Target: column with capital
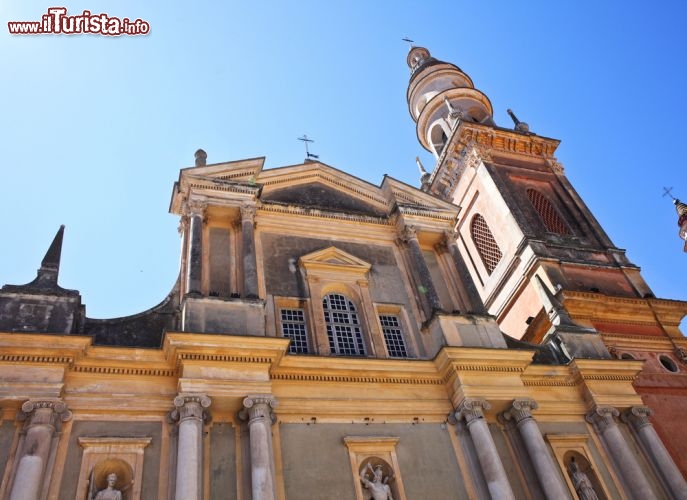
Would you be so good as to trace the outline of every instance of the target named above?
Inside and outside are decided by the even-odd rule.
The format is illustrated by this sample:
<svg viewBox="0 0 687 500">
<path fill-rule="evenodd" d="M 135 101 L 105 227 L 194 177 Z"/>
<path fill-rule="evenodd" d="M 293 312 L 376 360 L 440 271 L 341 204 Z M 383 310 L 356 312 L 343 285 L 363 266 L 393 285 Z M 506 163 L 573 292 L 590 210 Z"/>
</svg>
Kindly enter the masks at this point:
<svg viewBox="0 0 687 500">
<path fill-rule="evenodd" d="M 254 234 L 255 218 L 257 210 L 255 206 L 242 206 L 240 209 L 241 216 L 242 236 L 242 251 L 244 294 L 245 298 L 253 299 L 258 298 L 258 291 L 257 268 Z"/>
<path fill-rule="evenodd" d="M 422 303 L 425 313 L 427 319 L 431 318 L 433 312 L 442 310 L 442 306 L 437 292 L 432 280 L 430 272 L 424 257 L 417 237 L 417 233 L 414 226 L 405 225 L 400 232 L 400 237 L 408 246 L 410 255 L 411 263 L 416 272 L 419 283 L 420 293 L 425 299 Z"/>
<path fill-rule="evenodd" d="M 187 203 L 189 233 L 191 234 L 187 237 L 187 258 L 186 293 L 199 295 L 201 294 L 202 272 L 202 230 L 206 203 L 195 201 L 191 201 Z"/>
<path fill-rule="evenodd" d="M 246 421 L 249 429 L 251 469 L 252 500 L 276 500 L 275 471 L 271 426 L 276 420 L 273 410 L 279 405 L 277 399 L 268 394 L 247 396 L 243 401 L 244 408 L 239 414 L 240 419 Z"/>
<path fill-rule="evenodd" d="M 484 399 L 466 398 L 459 405 L 454 414 L 456 420 L 464 419 L 476 450 L 481 468 L 490 494 L 492 498 L 506 500 L 515 498 L 500 458 L 483 413 L 483 409 L 488 409 L 492 406 Z"/>
<path fill-rule="evenodd" d="M 633 497 L 644 499 L 656 499 L 655 495 L 632 451 L 622 434 L 615 420 L 619 415 L 619 411 L 614 406 L 597 406 L 587 414 L 586 420 L 594 425 L 598 433 L 605 443 L 629 490 Z"/>
<path fill-rule="evenodd" d="M 51 399 L 28 400 L 22 406 L 19 418 L 26 420 L 23 431 L 24 435 L 19 449 L 17 466 L 9 498 L 11 500 L 38 500 L 42 492 L 47 471 L 47 467 L 51 460 L 53 435 L 61 426 L 61 422 L 71 419 L 71 413 L 64 402 L 59 399 L 49 398 Z"/>
<path fill-rule="evenodd" d="M 544 440 L 538 425 L 532 415 L 531 411 L 539 407 L 533 399 L 514 399 L 510 409 L 502 413 L 503 419 L 514 421 L 522 438 L 546 498 L 554 500 L 568 498 L 572 498 L 560 472 L 553 459 Z"/>
<path fill-rule="evenodd" d="M 208 416 L 207 409 L 211 403 L 211 399 L 205 395 L 199 394 L 180 394 L 174 400 L 175 409 L 170 414 L 171 420 L 178 423 L 178 436 L 176 474 L 176 485 L 175 500 L 199 500 L 203 498 L 202 491 L 203 457 L 203 425 Z"/>
<path fill-rule="evenodd" d="M 674 498 L 683 500 L 687 499 L 687 483 L 666 449 L 649 418 L 652 412 L 647 406 L 636 406 L 629 409 L 622 414 L 622 419 L 632 427 L 647 452 L 648 457 L 659 472 L 663 478 Z"/>
</svg>

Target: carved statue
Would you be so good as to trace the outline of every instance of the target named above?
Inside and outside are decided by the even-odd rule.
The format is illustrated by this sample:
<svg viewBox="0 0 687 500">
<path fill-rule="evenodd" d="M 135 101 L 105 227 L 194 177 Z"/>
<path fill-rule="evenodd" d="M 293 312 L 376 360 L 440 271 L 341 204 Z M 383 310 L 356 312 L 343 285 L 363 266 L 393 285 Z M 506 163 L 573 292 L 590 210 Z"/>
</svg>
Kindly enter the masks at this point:
<svg viewBox="0 0 687 500">
<path fill-rule="evenodd" d="M 93 498 L 93 500 L 122 500 L 122 495 L 121 491 L 114 488 L 114 484 L 115 485 L 118 478 L 117 474 L 113 472 L 107 476 L 107 488 L 99 491 Z"/>
<path fill-rule="evenodd" d="M 575 462 L 573 457 L 568 467 L 569 473 L 572 479 L 573 485 L 577 493 L 580 500 L 598 500 L 598 497 L 588 476 L 580 470 L 579 465 Z"/>
<path fill-rule="evenodd" d="M 361 471 L 360 476 L 362 482 L 365 488 L 369 490 L 372 500 L 393 500 L 390 487 L 386 483 L 390 477 L 387 477 L 384 481 L 383 474 L 383 470 L 381 465 L 378 465 L 373 469 L 369 461 L 366 468 Z M 371 470 L 374 479 L 371 481 L 367 479 L 366 474 L 367 469 Z"/>
</svg>

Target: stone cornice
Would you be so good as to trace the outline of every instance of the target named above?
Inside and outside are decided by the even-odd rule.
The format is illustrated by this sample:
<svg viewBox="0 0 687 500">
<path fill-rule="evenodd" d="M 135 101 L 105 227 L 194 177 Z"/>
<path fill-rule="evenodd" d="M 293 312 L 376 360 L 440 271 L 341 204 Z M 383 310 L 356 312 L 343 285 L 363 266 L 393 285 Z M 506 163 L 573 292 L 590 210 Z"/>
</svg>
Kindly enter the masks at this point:
<svg viewBox="0 0 687 500">
<path fill-rule="evenodd" d="M 545 137 L 534 134 L 524 134 L 511 130 L 470 122 L 461 122 L 456 133 L 458 144 L 464 146 L 472 142 L 493 152 L 501 152 L 507 154 L 525 155 L 540 158 L 551 158 L 559 144 L 559 140 Z"/>
<path fill-rule="evenodd" d="M 388 218 L 363 215 L 341 212 L 330 211 L 319 209 L 304 207 L 272 201 L 263 201 L 259 211 L 305 216 L 324 219 L 330 219 L 380 225 L 393 225 L 393 222 Z"/>
</svg>

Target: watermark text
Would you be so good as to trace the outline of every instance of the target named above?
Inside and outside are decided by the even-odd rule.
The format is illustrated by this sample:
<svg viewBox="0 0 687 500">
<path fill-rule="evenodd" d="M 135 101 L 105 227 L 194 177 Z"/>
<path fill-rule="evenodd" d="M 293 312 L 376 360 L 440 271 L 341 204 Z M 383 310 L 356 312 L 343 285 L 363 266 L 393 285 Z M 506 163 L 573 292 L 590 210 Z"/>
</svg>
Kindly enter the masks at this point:
<svg viewBox="0 0 687 500">
<path fill-rule="evenodd" d="M 68 35 L 81 34 L 90 34 L 110 36 L 117 36 L 126 35 L 130 36 L 145 35 L 150 32 L 150 24 L 142 19 L 131 20 L 127 18 L 112 17 L 104 13 L 94 14 L 87 10 L 78 15 L 67 15 L 67 7 L 50 7 L 42 17 L 40 21 L 12 21 L 7 23 L 10 34 L 21 35 L 64 34 Z"/>
</svg>

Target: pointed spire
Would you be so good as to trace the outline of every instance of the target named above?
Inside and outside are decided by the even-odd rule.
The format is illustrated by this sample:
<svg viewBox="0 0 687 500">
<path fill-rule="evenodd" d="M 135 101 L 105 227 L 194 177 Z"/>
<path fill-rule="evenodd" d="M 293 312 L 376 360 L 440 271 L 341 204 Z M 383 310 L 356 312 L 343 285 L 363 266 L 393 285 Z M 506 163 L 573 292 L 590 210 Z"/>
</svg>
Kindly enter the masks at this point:
<svg viewBox="0 0 687 500">
<path fill-rule="evenodd" d="M 65 226 L 61 225 L 56 234 L 52 242 L 41 263 L 41 266 L 38 271 L 37 281 L 44 283 L 57 284 L 58 277 L 61 258 L 61 251 Z"/>
</svg>

